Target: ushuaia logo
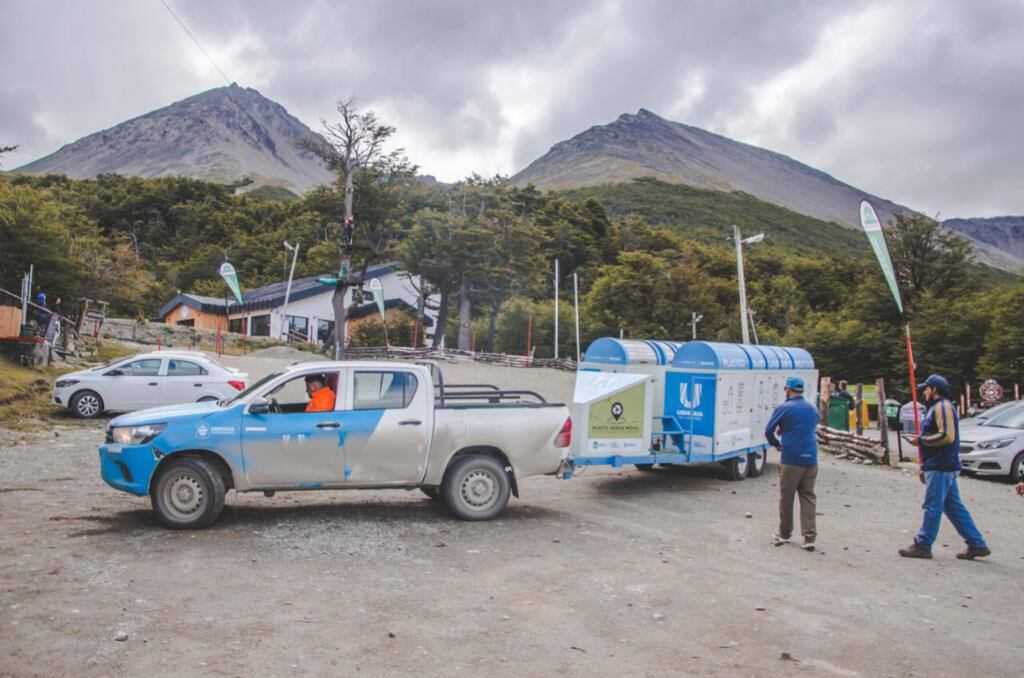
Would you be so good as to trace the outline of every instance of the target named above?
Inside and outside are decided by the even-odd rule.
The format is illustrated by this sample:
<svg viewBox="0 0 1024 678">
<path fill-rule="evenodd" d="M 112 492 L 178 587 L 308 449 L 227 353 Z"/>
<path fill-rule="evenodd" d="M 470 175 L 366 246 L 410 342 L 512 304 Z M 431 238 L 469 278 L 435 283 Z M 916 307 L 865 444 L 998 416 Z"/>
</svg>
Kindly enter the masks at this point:
<svg viewBox="0 0 1024 678">
<path fill-rule="evenodd" d="M 692 401 L 689 397 L 688 388 L 690 384 L 684 383 L 680 385 L 680 402 L 683 408 L 690 409 L 696 409 L 700 407 L 701 402 L 702 384 L 693 384 L 693 394 Z"/>
</svg>

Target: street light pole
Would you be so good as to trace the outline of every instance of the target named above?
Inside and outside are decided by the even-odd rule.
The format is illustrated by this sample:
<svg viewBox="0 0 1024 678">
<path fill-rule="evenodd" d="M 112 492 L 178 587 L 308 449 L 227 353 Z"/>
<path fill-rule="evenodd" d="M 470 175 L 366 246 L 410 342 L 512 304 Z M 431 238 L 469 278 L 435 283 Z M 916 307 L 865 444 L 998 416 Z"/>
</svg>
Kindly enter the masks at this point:
<svg viewBox="0 0 1024 678">
<path fill-rule="evenodd" d="M 764 232 L 742 240 L 739 227 L 733 224 L 733 231 L 736 251 L 737 263 L 742 339 L 743 344 L 750 344 L 749 337 L 747 306 L 742 250 L 742 244 L 752 244 L 760 241 L 764 239 Z"/>
<path fill-rule="evenodd" d="M 703 319 L 703 315 L 693 312 L 692 315 L 692 339 L 695 340 L 697 339 L 697 324 Z"/>
<path fill-rule="evenodd" d="M 286 288 L 286 293 L 282 309 L 282 321 L 284 340 L 287 342 L 289 338 L 289 331 L 290 329 L 288 321 L 287 310 L 296 263 L 300 245 L 298 243 L 294 246 L 284 240 L 284 246 L 287 251 L 293 251 L 293 258 Z"/>
</svg>

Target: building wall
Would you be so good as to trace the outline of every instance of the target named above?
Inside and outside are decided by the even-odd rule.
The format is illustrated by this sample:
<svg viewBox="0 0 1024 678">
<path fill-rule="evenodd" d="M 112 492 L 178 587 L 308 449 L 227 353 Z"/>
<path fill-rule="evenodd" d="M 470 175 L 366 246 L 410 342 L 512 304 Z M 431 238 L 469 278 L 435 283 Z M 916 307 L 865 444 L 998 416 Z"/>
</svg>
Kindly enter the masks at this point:
<svg viewBox="0 0 1024 678">
<path fill-rule="evenodd" d="M 20 336 L 22 313 L 20 308 L 12 306 L 4 305 L 0 307 L 0 337 L 16 336 Z"/>
<path fill-rule="evenodd" d="M 200 311 L 183 304 L 179 304 L 166 316 L 165 323 L 172 325 L 182 325 L 184 321 L 194 320 L 194 327 L 198 329 L 217 330 L 227 331 L 227 320 L 222 314 L 207 313 Z"/>
</svg>

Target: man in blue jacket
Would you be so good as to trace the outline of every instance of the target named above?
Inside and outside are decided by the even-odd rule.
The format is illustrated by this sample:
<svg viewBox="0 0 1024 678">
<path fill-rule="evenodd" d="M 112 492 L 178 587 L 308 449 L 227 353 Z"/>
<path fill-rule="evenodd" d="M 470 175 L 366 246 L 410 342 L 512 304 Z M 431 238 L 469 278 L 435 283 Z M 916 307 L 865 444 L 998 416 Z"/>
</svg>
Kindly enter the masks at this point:
<svg viewBox="0 0 1024 678">
<path fill-rule="evenodd" d="M 957 411 L 949 399 L 949 383 L 941 375 L 933 374 L 916 387 L 923 390 L 925 402 L 930 405 L 921 426 L 921 435 L 908 437 L 911 444 L 920 446 L 923 461 L 919 476 L 925 485 L 924 516 L 921 528 L 912 545 L 898 551 L 902 557 L 932 559 L 932 545 L 937 537 L 943 512 L 947 516 L 967 544 L 967 549 L 956 556 L 960 559 L 970 560 L 990 555 L 990 551 L 966 507 L 960 499 L 957 481 L 961 468 L 959 453 L 959 427 Z"/>
<path fill-rule="evenodd" d="M 803 398 L 804 382 L 800 377 L 788 377 L 785 388 L 786 401 L 776 407 L 766 427 L 765 436 L 768 442 L 781 452 L 780 467 L 780 523 L 778 531 L 773 534 L 773 545 L 780 546 L 790 541 L 793 528 L 793 509 L 794 495 L 800 495 L 800 518 L 803 541 L 802 548 L 811 552 L 815 549 L 816 529 L 816 499 L 814 488 L 818 470 L 816 430 L 818 422 L 818 413 L 815 407 Z"/>
</svg>

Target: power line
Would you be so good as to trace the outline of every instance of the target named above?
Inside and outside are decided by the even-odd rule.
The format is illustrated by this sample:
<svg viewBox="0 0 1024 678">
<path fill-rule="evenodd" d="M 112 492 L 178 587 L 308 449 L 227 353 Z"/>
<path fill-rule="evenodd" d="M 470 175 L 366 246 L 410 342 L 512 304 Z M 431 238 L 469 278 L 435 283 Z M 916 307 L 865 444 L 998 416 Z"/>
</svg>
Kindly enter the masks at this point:
<svg viewBox="0 0 1024 678">
<path fill-rule="evenodd" d="M 170 7 L 165 0 L 160 0 L 163 5 L 184 31 L 189 36 L 199 49 L 206 57 L 217 71 L 224 79 L 229 86 L 232 82 L 221 69 L 203 47 L 196 38 L 178 16 L 174 12 Z"/>
</svg>

